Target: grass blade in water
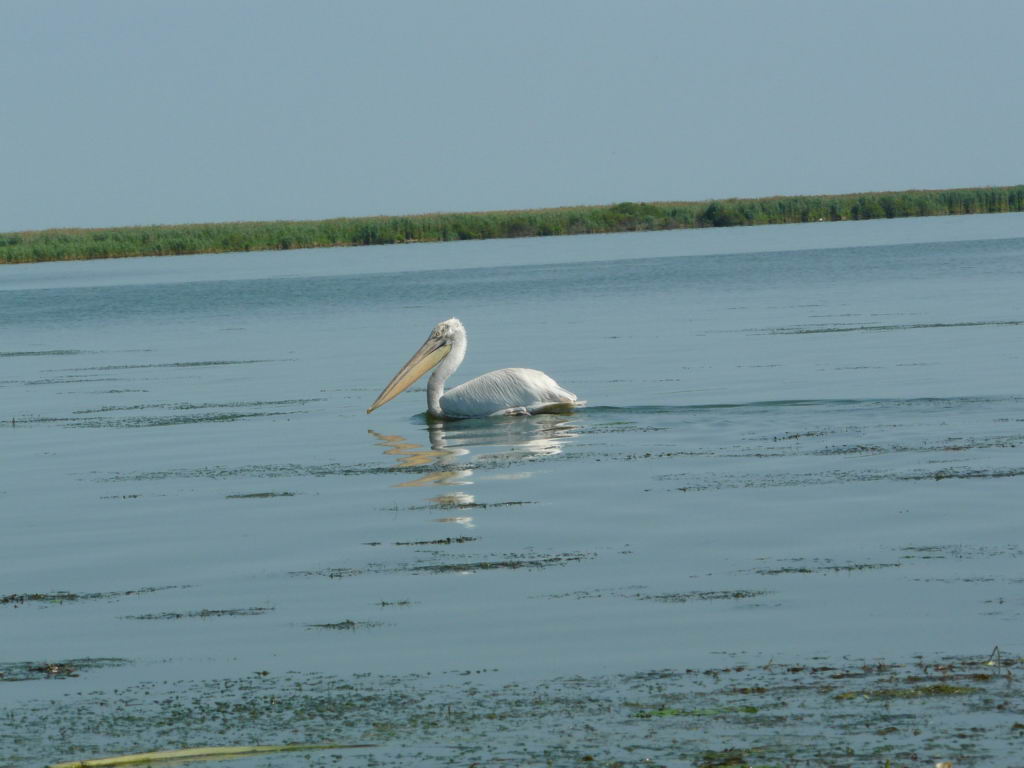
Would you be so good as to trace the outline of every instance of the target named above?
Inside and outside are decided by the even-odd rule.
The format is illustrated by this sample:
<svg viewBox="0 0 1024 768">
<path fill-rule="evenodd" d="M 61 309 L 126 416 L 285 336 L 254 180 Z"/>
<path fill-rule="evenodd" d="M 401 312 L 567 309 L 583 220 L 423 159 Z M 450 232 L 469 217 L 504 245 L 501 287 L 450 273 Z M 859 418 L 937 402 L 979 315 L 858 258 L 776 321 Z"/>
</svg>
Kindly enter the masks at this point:
<svg viewBox="0 0 1024 768">
<path fill-rule="evenodd" d="M 271 752 L 302 751 L 311 750 L 371 747 L 377 745 L 365 744 L 287 744 L 287 745 L 202 747 L 131 754 L 112 757 L 65 762 L 52 764 L 47 768 L 105 768 L 109 766 L 135 765 L 174 760 L 231 758 Z"/>
</svg>

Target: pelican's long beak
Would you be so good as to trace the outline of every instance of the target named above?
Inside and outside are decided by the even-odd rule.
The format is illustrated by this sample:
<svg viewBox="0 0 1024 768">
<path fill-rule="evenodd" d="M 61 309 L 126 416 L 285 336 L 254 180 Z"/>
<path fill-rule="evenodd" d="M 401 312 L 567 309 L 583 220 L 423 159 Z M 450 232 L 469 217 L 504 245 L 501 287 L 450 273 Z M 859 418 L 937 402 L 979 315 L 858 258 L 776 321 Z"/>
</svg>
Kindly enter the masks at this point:
<svg viewBox="0 0 1024 768">
<path fill-rule="evenodd" d="M 430 337 L 390 381 L 367 411 L 369 413 L 391 400 L 410 386 L 425 373 L 435 366 L 452 350 L 449 341 L 443 338 Z"/>
</svg>

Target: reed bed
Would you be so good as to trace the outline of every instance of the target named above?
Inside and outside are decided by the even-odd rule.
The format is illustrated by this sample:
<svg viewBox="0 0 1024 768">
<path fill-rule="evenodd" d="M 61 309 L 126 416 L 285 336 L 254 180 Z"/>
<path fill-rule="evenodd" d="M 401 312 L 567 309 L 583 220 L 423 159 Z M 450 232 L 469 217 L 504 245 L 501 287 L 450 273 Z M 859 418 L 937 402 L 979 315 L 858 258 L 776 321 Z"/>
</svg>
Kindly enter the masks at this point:
<svg viewBox="0 0 1024 768">
<path fill-rule="evenodd" d="M 888 192 L 819 196 L 789 196 L 692 202 L 654 202 L 528 210 L 346 218 L 307 221 L 238 222 L 87 229 L 54 229 L 0 234 L 0 263 L 13 263 L 203 253 L 279 250 L 304 248 L 523 237 L 809 222 L 1024 211 L 1024 185 L 1017 186 Z"/>
</svg>

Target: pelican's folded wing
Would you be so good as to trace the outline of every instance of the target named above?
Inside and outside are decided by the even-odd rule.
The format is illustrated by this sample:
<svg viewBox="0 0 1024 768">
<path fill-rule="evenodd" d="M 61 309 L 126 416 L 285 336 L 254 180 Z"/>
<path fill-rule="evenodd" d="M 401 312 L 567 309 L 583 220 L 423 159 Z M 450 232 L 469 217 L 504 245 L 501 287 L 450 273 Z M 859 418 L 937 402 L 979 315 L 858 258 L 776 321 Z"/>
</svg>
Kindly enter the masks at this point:
<svg viewBox="0 0 1024 768">
<path fill-rule="evenodd" d="M 442 396 L 441 405 L 446 416 L 467 418 L 524 413 L 544 412 L 556 407 L 564 409 L 578 403 L 576 395 L 561 387 L 550 377 L 540 371 L 522 368 L 508 368 L 490 372 L 451 389 Z"/>
</svg>

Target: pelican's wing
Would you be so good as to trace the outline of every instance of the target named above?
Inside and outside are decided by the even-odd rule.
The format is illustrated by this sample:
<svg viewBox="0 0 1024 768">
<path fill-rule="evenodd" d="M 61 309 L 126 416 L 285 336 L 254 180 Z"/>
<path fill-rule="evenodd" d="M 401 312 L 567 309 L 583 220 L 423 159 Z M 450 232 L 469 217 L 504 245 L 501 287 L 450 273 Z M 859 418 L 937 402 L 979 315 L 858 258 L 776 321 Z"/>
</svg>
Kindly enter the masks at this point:
<svg viewBox="0 0 1024 768">
<path fill-rule="evenodd" d="M 540 371 L 521 368 L 507 368 L 490 372 L 448 390 L 441 398 L 441 406 L 446 416 L 468 418 L 497 415 L 530 414 L 577 404 L 577 396 L 561 387 L 552 378 Z"/>
</svg>

